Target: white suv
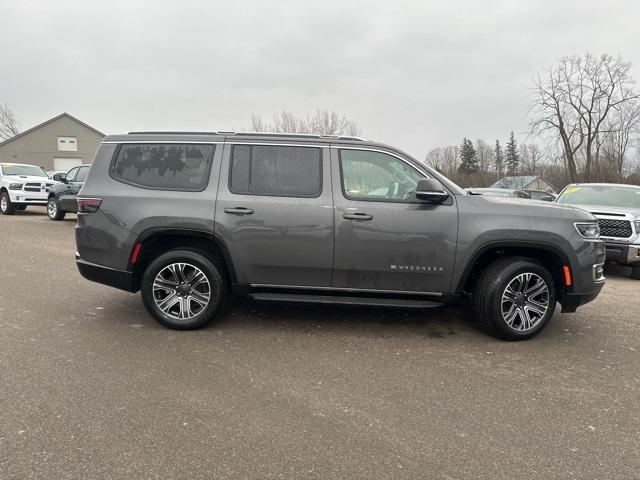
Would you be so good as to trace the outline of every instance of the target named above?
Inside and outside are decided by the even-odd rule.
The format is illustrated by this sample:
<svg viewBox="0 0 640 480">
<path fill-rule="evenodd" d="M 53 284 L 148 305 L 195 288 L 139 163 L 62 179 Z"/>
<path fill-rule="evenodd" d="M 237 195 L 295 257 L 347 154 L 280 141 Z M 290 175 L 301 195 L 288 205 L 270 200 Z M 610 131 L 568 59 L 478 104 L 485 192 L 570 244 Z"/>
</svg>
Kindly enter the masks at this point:
<svg viewBox="0 0 640 480">
<path fill-rule="evenodd" d="M 50 179 L 44 170 L 37 166 L 31 165 L 11 163 L 0 163 L 0 213 L 4 215 L 12 215 L 17 210 L 23 210 L 29 205 L 46 205 L 49 189 L 55 183 L 59 183 Z"/>
</svg>

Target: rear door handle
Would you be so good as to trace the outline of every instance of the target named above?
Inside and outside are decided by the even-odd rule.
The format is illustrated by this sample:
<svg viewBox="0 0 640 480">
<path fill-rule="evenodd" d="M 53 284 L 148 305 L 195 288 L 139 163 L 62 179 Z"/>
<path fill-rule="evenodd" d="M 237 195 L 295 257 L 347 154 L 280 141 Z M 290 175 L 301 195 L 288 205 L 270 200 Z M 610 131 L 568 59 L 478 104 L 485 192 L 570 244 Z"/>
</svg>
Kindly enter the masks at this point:
<svg viewBox="0 0 640 480">
<path fill-rule="evenodd" d="M 357 212 L 359 213 L 349 214 L 344 214 L 343 217 L 344 219 L 357 220 L 372 220 L 374 216 L 364 213 L 363 213 Z"/>
<path fill-rule="evenodd" d="M 235 208 L 226 208 L 225 207 L 224 212 L 229 214 L 246 215 L 253 214 L 255 209 L 243 207 L 237 207 Z"/>
</svg>

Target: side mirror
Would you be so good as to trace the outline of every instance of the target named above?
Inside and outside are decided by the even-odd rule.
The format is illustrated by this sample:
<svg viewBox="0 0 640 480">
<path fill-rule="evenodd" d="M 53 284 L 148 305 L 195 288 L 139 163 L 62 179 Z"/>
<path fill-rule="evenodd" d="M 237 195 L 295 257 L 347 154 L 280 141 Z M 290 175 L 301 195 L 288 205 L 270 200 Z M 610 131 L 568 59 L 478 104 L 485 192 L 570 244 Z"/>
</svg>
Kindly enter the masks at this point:
<svg viewBox="0 0 640 480">
<path fill-rule="evenodd" d="M 52 176 L 52 178 L 53 180 L 61 182 L 65 182 L 65 180 L 66 174 L 62 173 L 57 173 Z"/>
<path fill-rule="evenodd" d="M 441 183 L 435 179 L 423 178 L 418 181 L 415 193 L 417 199 L 431 203 L 441 203 L 447 200 L 450 196 Z"/>
</svg>

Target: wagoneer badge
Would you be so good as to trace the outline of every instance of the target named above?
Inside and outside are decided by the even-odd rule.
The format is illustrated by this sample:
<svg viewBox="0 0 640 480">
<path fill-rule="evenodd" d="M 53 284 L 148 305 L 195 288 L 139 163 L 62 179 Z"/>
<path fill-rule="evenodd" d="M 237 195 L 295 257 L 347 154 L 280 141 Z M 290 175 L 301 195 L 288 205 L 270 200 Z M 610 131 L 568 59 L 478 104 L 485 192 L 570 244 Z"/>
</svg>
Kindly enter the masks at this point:
<svg viewBox="0 0 640 480">
<path fill-rule="evenodd" d="M 439 266 L 432 266 L 410 265 L 390 265 L 391 270 L 405 271 L 424 272 L 429 272 L 434 273 L 443 272 L 444 268 Z"/>
</svg>

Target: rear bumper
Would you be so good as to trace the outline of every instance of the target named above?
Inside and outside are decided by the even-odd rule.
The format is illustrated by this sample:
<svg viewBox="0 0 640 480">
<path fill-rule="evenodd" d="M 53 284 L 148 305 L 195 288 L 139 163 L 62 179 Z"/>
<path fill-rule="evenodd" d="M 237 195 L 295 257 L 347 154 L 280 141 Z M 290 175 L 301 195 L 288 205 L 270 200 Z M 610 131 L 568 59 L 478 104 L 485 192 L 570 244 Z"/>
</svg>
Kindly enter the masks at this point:
<svg viewBox="0 0 640 480">
<path fill-rule="evenodd" d="M 616 262 L 626 264 L 631 264 L 640 263 L 640 245 L 629 245 L 609 242 L 605 242 L 606 254 L 606 261 Z"/>
<path fill-rule="evenodd" d="M 135 292 L 134 279 L 133 272 L 117 270 L 107 267 L 82 260 L 77 252 L 76 254 L 76 264 L 81 275 L 88 280 L 130 292 Z"/>
</svg>

